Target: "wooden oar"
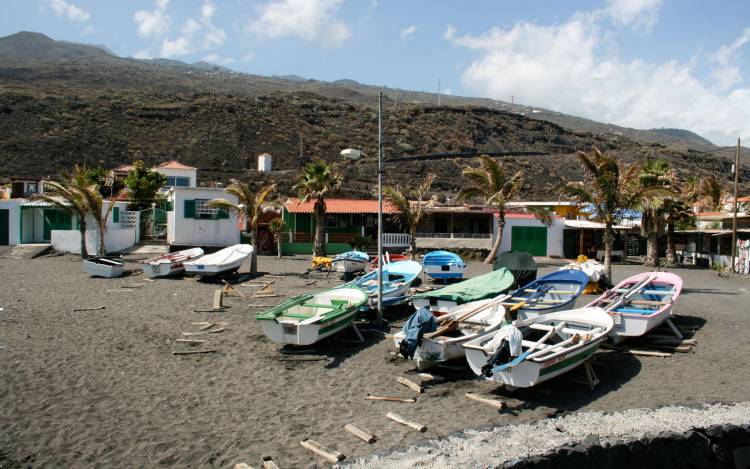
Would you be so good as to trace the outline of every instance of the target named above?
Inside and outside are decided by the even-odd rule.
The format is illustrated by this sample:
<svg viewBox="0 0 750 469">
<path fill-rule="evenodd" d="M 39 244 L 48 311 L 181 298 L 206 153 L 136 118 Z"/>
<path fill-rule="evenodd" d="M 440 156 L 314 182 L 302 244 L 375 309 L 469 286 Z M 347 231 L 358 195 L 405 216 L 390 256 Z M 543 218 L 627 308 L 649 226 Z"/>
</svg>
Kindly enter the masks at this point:
<svg viewBox="0 0 750 469">
<path fill-rule="evenodd" d="M 459 317 L 455 319 L 450 319 L 450 315 L 443 316 L 442 318 L 437 318 L 442 322 L 448 322 L 435 331 L 423 335 L 426 338 L 432 338 L 443 334 L 455 328 L 459 323 L 480 312 L 485 310 L 490 307 L 507 300 L 508 295 L 503 295 L 491 301 L 475 308 L 463 314 Z M 441 319 L 443 318 L 449 318 L 447 319 Z"/>
<path fill-rule="evenodd" d="M 645 288 L 645 286 L 656 278 L 656 275 L 651 275 L 641 281 L 636 283 L 633 287 L 625 290 L 618 299 L 614 300 L 611 304 L 603 309 L 606 311 L 612 311 L 623 304 L 627 300 L 641 290 Z"/>
</svg>

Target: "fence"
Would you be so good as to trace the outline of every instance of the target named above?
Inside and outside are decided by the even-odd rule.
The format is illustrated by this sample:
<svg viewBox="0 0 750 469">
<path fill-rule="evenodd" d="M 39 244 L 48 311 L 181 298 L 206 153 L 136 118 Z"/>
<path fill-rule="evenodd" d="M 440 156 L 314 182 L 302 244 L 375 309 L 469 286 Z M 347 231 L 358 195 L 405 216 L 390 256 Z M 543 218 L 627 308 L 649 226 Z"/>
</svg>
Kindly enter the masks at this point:
<svg viewBox="0 0 750 469">
<path fill-rule="evenodd" d="M 458 239 L 490 239 L 492 235 L 489 233 L 417 233 L 417 238 L 435 238 Z"/>
</svg>

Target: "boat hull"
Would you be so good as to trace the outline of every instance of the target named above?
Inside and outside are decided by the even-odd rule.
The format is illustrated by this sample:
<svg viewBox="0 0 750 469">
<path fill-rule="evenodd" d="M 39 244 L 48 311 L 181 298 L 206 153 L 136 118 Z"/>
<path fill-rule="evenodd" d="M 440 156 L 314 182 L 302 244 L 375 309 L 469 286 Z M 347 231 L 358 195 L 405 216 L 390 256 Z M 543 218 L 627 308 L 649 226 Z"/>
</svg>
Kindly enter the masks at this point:
<svg viewBox="0 0 750 469">
<path fill-rule="evenodd" d="M 225 264 L 201 264 L 197 263 L 185 264 L 184 267 L 185 272 L 198 275 L 204 277 L 210 277 L 232 272 L 238 270 L 241 266 L 244 260 L 245 259 L 241 259 Z"/>
<path fill-rule="evenodd" d="M 143 270 L 144 274 L 148 277 L 152 278 L 159 277 L 163 277 L 177 274 L 185 270 L 183 264 L 176 265 L 172 263 L 164 262 L 159 263 L 149 263 L 144 265 Z"/>
<path fill-rule="evenodd" d="M 611 338 L 613 342 L 618 343 L 629 337 L 637 337 L 645 335 L 653 329 L 659 326 L 670 317 L 672 310 L 672 305 L 657 314 L 642 316 L 616 312 L 608 312 L 613 319 L 615 326 L 611 334 Z"/>
<path fill-rule="evenodd" d="M 91 260 L 87 259 L 83 261 L 84 270 L 91 275 L 104 278 L 112 278 L 121 277 L 124 273 L 124 262 L 107 259 L 96 258 Z"/>
<path fill-rule="evenodd" d="M 336 272 L 347 273 L 352 273 L 356 272 L 363 271 L 368 263 L 367 261 L 352 259 L 335 259 L 331 262 Z"/>
<path fill-rule="evenodd" d="M 263 332 L 269 339 L 277 343 L 297 345 L 311 345 L 339 332 L 350 326 L 358 312 L 357 308 L 339 317 L 323 323 L 309 324 L 302 324 L 290 321 L 284 321 L 262 320 L 260 321 Z"/>
<path fill-rule="evenodd" d="M 437 280 L 459 279 L 463 277 L 465 269 L 465 266 L 457 265 L 423 265 L 424 272 L 430 277 Z"/>
</svg>

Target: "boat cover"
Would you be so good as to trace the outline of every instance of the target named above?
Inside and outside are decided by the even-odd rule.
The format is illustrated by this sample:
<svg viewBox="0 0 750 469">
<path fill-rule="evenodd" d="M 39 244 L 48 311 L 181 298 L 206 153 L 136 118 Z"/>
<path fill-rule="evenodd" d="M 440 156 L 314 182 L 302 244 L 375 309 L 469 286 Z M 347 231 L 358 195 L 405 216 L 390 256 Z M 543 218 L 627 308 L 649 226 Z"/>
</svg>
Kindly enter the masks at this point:
<svg viewBox="0 0 750 469">
<path fill-rule="evenodd" d="M 409 359 L 413 358 L 416 349 L 419 344 L 424 333 L 433 332 L 438 328 L 434 317 L 427 307 L 422 307 L 417 310 L 406 322 L 403 327 L 403 331 L 405 336 L 399 347 L 399 353 Z"/>
<path fill-rule="evenodd" d="M 525 285 L 536 279 L 537 271 L 537 265 L 533 258 L 529 253 L 520 251 L 509 251 L 498 254 L 493 264 L 493 268 L 496 270 L 503 268 L 510 270 L 514 277 L 517 285 Z"/>
<path fill-rule="evenodd" d="M 363 252 L 354 250 L 355 251 L 350 251 L 337 255 L 333 260 L 334 262 L 344 260 L 349 260 L 367 262 L 369 259 L 369 255 Z"/>
<path fill-rule="evenodd" d="M 506 267 L 492 272 L 457 283 L 449 285 L 440 289 L 422 293 L 415 295 L 414 298 L 438 299 L 442 300 L 455 301 L 458 305 L 466 303 L 495 297 L 507 291 L 514 284 L 514 277 Z"/>
</svg>

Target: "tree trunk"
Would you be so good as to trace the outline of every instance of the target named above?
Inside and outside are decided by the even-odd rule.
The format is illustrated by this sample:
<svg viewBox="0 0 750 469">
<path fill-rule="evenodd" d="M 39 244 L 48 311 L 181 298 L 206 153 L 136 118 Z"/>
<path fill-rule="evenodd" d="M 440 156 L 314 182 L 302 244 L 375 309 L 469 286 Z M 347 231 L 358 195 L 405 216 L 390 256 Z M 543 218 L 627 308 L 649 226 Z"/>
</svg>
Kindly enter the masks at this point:
<svg viewBox="0 0 750 469">
<path fill-rule="evenodd" d="M 319 257 L 320 256 L 325 256 L 325 212 L 323 208 L 323 201 L 319 198 L 315 205 L 315 216 L 316 220 L 315 235 L 313 250 L 313 256 Z"/>
<path fill-rule="evenodd" d="M 85 215 L 81 217 L 79 213 L 79 229 L 81 237 L 81 256 L 85 259 L 89 257 L 87 250 L 86 243 L 86 226 Z"/>
<path fill-rule="evenodd" d="M 498 235 L 489 254 L 483 263 L 489 264 L 493 262 L 499 250 L 502 241 L 505 223 L 504 213 L 501 213 L 498 219 Z"/>
<path fill-rule="evenodd" d="M 613 285 L 612 274 L 612 253 L 614 238 L 612 231 L 612 227 L 611 223 L 605 223 L 604 240 L 605 250 L 604 257 L 604 267 L 606 274 L 608 283 Z"/>
<path fill-rule="evenodd" d="M 257 226 L 253 226 L 251 237 L 251 247 L 252 247 L 250 271 L 251 275 L 257 275 L 257 241 L 258 231 Z"/>
<path fill-rule="evenodd" d="M 674 223 L 670 221 L 667 225 L 667 233 L 666 231 L 667 242 L 666 261 L 667 265 L 672 266 L 676 265 L 677 260 L 676 256 L 676 252 L 674 240 Z"/>
<path fill-rule="evenodd" d="M 99 256 L 105 256 L 106 254 L 105 240 L 106 228 L 106 223 L 100 223 L 99 228 Z"/>
<path fill-rule="evenodd" d="M 411 260 L 416 260 L 416 227 L 414 227 L 414 228 L 410 234 L 411 235 L 410 244 L 410 249 L 411 251 L 410 256 Z"/>
<path fill-rule="evenodd" d="M 658 231 L 654 231 L 649 234 L 647 241 L 647 255 L 644 264 L 650 266 L 659 267 L 658 237 Z"/>
</svg>

